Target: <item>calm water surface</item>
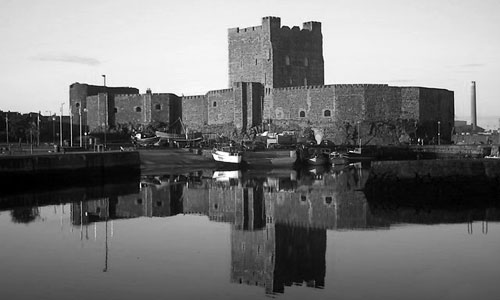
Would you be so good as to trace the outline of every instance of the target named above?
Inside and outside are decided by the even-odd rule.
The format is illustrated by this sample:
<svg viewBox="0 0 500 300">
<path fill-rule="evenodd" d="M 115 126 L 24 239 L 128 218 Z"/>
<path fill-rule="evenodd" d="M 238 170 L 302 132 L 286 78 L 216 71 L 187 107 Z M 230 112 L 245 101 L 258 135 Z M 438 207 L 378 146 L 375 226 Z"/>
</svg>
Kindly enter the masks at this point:
<svg viewBox="0 0 500 300">
<path fill-rule="evenodd" d="M 402 197 L 396 206 L 382 197 L 367 197 L 362 190 L 368 172 L 355 166 L 341 170 L 283 171 L 263 174 L 232 172 L 201 171 L 179 176 L 162 174 L 101 186 L 62 187 L 57 190 L 28 192 L 0 196 L 0 294 L 3 299 L 267 299 L 392 299 L 496 299 L 500 293 L 500 231 L 498 207 L 479 203 L 458 207 L 441 205 L 420 207 Z"/>
</svg>

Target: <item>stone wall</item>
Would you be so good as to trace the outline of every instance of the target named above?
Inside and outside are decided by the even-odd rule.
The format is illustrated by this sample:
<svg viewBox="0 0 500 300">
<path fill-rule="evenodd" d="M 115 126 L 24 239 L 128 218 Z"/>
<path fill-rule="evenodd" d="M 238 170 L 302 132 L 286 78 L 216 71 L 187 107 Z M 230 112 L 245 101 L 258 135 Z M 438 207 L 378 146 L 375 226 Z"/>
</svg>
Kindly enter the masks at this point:
<svg viewBox="0 0 500 300">
<path fill-rule="evenodd" d="M 182 111 L 181 113 L 184 124 L 193 130 L 202 131 L 204 127 L 208 122 L 207 117 L 208 119 L 207 110 L 212 103 L 207 102 L 207 97 L 204 95 L 198 95 L 194 96 L 183 96 L 181 100 L 182 102 Z"/>
<path fill-rule="evenodd" d="M 218 125 L 230 123 L 233 124 L 236 119 L 240 119 L 235 116 L 235 103 L 239 100 L 232 89 L 226 89 L 224 90 L 211 91 L 206 95 L 207 99 L 207 110 L 208 116 L 206 124 L 213 125 Z"/>
</svg>

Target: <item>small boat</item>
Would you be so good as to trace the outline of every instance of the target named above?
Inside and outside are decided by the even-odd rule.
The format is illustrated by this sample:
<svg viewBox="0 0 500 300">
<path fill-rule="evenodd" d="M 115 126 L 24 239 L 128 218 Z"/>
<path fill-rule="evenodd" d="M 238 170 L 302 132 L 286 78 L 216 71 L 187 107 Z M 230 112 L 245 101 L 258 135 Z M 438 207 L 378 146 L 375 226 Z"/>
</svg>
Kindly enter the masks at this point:
<svg viewBox="0 0 500 300">
<path fill-rule="evenodd" d="M 316 147 L 310 147 L 303 149 L 301 155 L 301 161 L 309 165 L 315 166 L 322 165 L 326 165 L 330 163 L 329 158 L 330 153 L 330 149 L 326 148 Z"/>
<path fill-rule="evenodd" d="M 343 154 L 337 151 L 332 151 L 329 155 L 329 161 L 331 165 L 343 165 L 348 163 L 349 162 L 347 157 Z"/>
<path fill-rule="evenodd" d="M 157 137 L 165 139 L 187 139 L 185 134 L 170 133 L 161 131 L 156 131 L 155 133 Z"/>
<path fill-rule="evenodd" d="M 242 159 L 242 152 L 238 149 L 234 147 L 230 146 L 216 146 L 212 151 L 212 155 L 215 161 L 218 163 L 237 166 L 238 165 L 239 165 L 243 162 Z"/>
<path fill-rule="evenodd" d="M 138 134 L 134 136 L 131 138 L 132 142 L 135 146 L 147 147 L 152 146 L 158 146 L 159 144 L 160 138 L 155 136 L 153 137 L 142 137 L 142 134 L 138 133 Z"/>
</svg>

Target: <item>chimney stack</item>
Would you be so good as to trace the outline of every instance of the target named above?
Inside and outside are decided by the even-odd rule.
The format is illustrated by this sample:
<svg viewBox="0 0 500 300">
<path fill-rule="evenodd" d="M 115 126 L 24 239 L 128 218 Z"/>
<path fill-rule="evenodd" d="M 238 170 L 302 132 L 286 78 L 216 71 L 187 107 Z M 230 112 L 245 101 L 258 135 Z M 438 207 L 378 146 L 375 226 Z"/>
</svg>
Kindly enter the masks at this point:
<svg viewBox="0 0 500 300">
<path fill-rule="evenodd" d="M 475 131 L 476 131 L 477 122 L 476 105 L 476 82 L 474 81 L 472 81 L 471 86 L 471 120 L 472 130 Z"/>
</svg>

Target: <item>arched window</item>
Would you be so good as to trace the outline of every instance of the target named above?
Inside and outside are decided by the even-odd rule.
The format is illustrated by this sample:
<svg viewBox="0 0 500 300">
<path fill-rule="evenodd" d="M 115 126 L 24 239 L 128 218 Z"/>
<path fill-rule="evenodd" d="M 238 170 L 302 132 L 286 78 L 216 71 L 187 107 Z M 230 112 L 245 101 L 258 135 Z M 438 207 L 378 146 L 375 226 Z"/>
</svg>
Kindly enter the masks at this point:
<svg viewBox="0 0 500 300">
<path fill-rule="evenodd" d="M 155 107 L 156 110 L 161 110 L 161 105 L 160 104 L 156 104 Z"/>
<path fill-rule="evenodd" d="M 135 107 L 135 111 L 137 112 L 141 112 L 141 110 L 142 112 L 141 107 Z"/>
<path fill-rule="evenodd" d="M 300 119 L 301 118 L 305 118 L 306 114 L 305 115 L 305 111 L 300 111 L 299 114 Z"/>
<path fill-rule="evenodd" d="M 217 102 L 215 100 L 213 103 L 213 107 L 216 107 L 217 106 Z"/>
<path fill-rule="evenodd" d="M 324 117 L 330 117 L 331 115 L 331 111 L 329 110 L 325 110 L 324 113 Z"/>
</svg>

